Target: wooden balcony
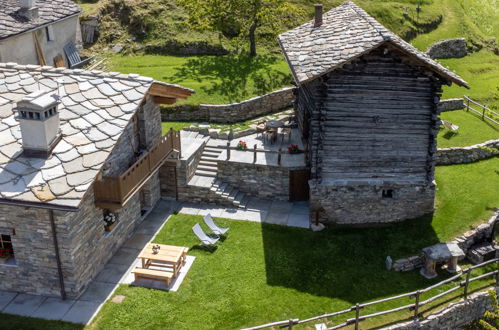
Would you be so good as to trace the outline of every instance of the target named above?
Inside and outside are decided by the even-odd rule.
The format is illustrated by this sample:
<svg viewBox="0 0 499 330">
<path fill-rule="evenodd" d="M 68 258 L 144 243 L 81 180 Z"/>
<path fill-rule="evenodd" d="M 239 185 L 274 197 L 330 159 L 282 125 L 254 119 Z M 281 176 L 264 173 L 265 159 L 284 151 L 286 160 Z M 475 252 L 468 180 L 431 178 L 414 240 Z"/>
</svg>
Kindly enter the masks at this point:
<svg viewBox="0 0 499 330">
<path fill-rule="evenodd" d="M 180 142 L 180 132 L 171 130 L 166 135 L 161 138 L 160 142 L 139 158 L 128 170 L 118 177 L 103 176 L 101 180 L 95 182 L 94 187 L 94 197 L 96 206 L 103 208 L 114 210 L 120 209 L 152 176 L 167 159 L 180 156 L 181 145 Z"/>
</svg>

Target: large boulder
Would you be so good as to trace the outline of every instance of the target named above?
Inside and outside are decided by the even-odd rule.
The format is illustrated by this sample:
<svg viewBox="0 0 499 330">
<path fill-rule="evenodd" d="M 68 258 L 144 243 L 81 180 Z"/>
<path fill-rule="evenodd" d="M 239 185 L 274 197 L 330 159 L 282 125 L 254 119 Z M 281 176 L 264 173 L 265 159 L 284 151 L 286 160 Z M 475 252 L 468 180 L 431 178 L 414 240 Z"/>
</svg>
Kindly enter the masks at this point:
<svg viewBox="0 0 499 330">
<path fill-rule="evenodd" d="M 464 38 L 457 39 L 453 39 L 440 41 L 433 44 L 428 48 L 427 53 L 432 59 L 443 58 L 459 58 L 463 57 L 467 55 L 467 49 L 466 42 Z"/>
</svg>

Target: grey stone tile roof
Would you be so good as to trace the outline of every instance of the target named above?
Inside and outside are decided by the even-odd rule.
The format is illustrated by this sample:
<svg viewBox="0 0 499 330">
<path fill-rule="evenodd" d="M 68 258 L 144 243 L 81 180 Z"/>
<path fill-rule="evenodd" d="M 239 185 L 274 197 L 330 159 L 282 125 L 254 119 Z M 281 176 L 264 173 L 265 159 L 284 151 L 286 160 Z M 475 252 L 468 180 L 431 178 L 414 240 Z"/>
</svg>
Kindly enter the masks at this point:
<svg viewBox="0 0 499 330">
<path fill-rule="evenodd" d="M 103 73 L 99 71 L 70 70 L 63 68 L 42 67 L 34 65 L 18 65 L 14 63 L 0 64 L 0 198 L 18 201 L 42 203 L 61 206 L 78 207 L 86 192 L 115 146 L 118 140 L 150 88 L 154 82 L 152 78 L 142 77 L 135 74 Z M 23 155 L 20 126 L 15 117 L 16 102 L 25 96 L 39 89 L 55 90 L 59 87 L 60 102 L 59 110 L 62 139 L 57 145 L 48 159 L 27 158 Z M 161 83 L 190 91 L 181 87 Z"/>
<path fill-rule="evenodd" d="M 0 0 L 0 39 L 2 39 L 27 31 L 42 25 L 60 20 L 67 17 L 80 13 L 81 9 L 72 1 L 68 0 L 34 0 L 34 6 L 38 8 L 39 15 L 37 19 L 30 20 L 20 15 L 19 11 L 20 9 L 19 0 Z"/>
<path fill-rule="evenodd" d="M 329 11 L 323 15 L 323 24 L 319 27 L 313 27 L 313 21 L 309 22 L 294 29 L 279 35 L 279 42 L 285 54 L 294 76 L 296 82 L 300 84 L 309 81 L 334 70 L 384 44 L 389 44 L 417 60 L 444 78 L 461 86 L 468 87 L 467 83 L 458 76 L 427 56 L 384 27 L 362 9 L 352 2 L 345 2 L 339 6 Z"/>
</svg>

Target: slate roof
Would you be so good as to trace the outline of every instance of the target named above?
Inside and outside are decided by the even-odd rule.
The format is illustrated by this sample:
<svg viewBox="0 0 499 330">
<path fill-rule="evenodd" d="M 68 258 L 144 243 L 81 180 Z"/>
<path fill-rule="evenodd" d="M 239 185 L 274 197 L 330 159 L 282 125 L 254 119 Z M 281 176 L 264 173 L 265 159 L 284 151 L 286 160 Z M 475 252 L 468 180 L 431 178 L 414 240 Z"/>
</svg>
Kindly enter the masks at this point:
<svg viewBox="0 0 499 330">
<path fill-rule="evenodd" d="M 458 76 L 430 58 L 425 53 L 421 52 L 384 27 L 362 9 L 353 3 L 348 1 L 329 11 L 323 15 L 323 24 L 315 28 L 312 21 L 279 35 L 279 42 L 285 54 L 297 84 L 305 83 L 334 70 L 384 44 L 391 44 L 403 52 L 415 58 L 441 76 L 454 83 L 469 88 L 466 82 Z"/>
<path fill-rule="evenodd" d="M 37 19 L 29 20 L 21 15 L 19 13 L 20 7 L 19 0 L 0 0 L 0 40 L 32 29 L 45 24 L 57 21 L 70 16 L 80 13 L 81 9 L 71 0 L 34 0 L 34 6 L 38 8 L 39 17 Z"/>
<path fill-rule="evenodd" d="M 86 192 L 110 154 L 121 135 L 153 83 L 153 79 L 134 74 L 104 73 L 97 71 L 71 70 L 63 68 L 42 67 L 34 65 L 18 65 L 14 63 L 0 64 L 0 198 L 18 201 L 43 203 L 61 206 L 78 207 Z M 18 100 L 39 89 L 56 91 L 58 83 L 60 100 L 59 110 L 62 139 L 56 146 L 50 159 L 28 158 L 23 155 L 20 126 L 15 117 L 14 109 Z M 161 83 L 161 84 L 193 92 L 178 86 Z"/>
</svg>

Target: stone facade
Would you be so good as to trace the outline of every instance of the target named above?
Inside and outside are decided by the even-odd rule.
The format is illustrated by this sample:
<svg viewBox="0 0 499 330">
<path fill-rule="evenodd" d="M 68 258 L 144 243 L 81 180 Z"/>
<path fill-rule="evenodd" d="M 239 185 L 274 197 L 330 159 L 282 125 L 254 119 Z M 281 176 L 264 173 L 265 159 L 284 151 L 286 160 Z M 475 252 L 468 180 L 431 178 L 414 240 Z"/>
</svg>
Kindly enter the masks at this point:
<svg viewBox="0 0 499 330">
<path fill-rule="evenodd" d="M 457 38 L 459 39 L 454 39 L 439 41 L 433 44 L 428 48 L 427 53 L 432 59 L 445 58 L 459 58 L 463 57 L 467 55 L 467 51 L 466 40 L 463 38 Z"/>
<path fill-rule="evenodd" d="M 279 200 L 286 201 L 289 199 L 290 171 L 294 169 L 289 167 L 265 165 L 253 164 L 231 161 L 219 161 L 217 177 L 224 182 L 226 182 L 240 191 L 252 196 L 265 199 Z"/>
<path fill-rule="evenodd" d="M 294 96 L 293 92 L 294 88 L 285 88 L 280 90 L 237 103 L 222 105 L 209 105 L 203 104 L 198 106 L 182 105 L 175 107 L 163 108 L 161 117 L 163 121 L 207 121 L 215 123 L 233 123 L 247 120 L 281 110 L 292 105 L 294 101 Z"/>
<path fill-rule="evenodd" d="M 158 171 L 128 201 L 121 209 L 114 211 L 118 221 L 111 233 L 104 230 L 103 210 L 95 206 L 93 188 L 90 188 L 76 212 L 47 210 L 17 206 L 0 205 L 0 232 L 3 234 L 16 233 L 11 236 L 15 255 L 15 265 L 0 265 L 0 290 L 16 291 L 26 293 L 53 296 L 60 296 L 60 286 L 49 212 L 53 212 L 55 222 L 65 288 L 68 298 L 75 298 L 82 294 L 86 288 L 142 220 L 141 210 L 145 207 L 153 207 L 160 198 L 160 181 Z M 141 139 L 145 148 L 151 148 L 161 135 L 160 123 L 158 106 L 149 100 L 139 111 L 138 115 L 144 124 L 137 133 L 135 121 L 129 122 L 108 160 L 111 164 L 106 172 L 109 175 L 119 175 L 128 169 L 135 159 L 137 145 Z"/>
<path fill-rule="evenodd" d="M 396 222 L 407 219 L 416 218 L 432 212 L 434 208 L 435 185 L 415 185 L 380 184 L 358 185 L 354 183 L 347 185 L 312 184 L 310 188 L 310 203 L 311 217 L 315 219 L 315 211 L 319 211 L 321 221 L 327 223 L 357 225 Z"/>
<path fill-rule="evenodd" d="M 482 317 L 485 311 L 491 309 L 491 301 L 488 292 L 477 292 L 469 296 L 467 300 L 464 299 L 450 305 L 442 310 L 430 315 L 422 320 L 406 322 L 393 325 L 388 327 L 382 328 L 384 330 L 406 330 L 421 329 L 450 330 L 459 329 Z"/>
<path fill-rule="evenodd" d="M 463 109 L 464 107 L 464 99 L 460 98 L 454 98 L 450 99 L 445 99 L 440 101 L 439 107 L 439 111 L 441 112 L 445 112 L 450 111 Z"/>
<path fill-rule="evenodd" d="M 480 144 L 464 147 L 460 147 L 442 148 L 438 149 L 437 154 L 437 165 L 446 165 L 459 164 L 472 163 L 481 160 L 493 157 L 499 155 L 499 139 L 495 140 L 491 140 Z"/>
</svg>

